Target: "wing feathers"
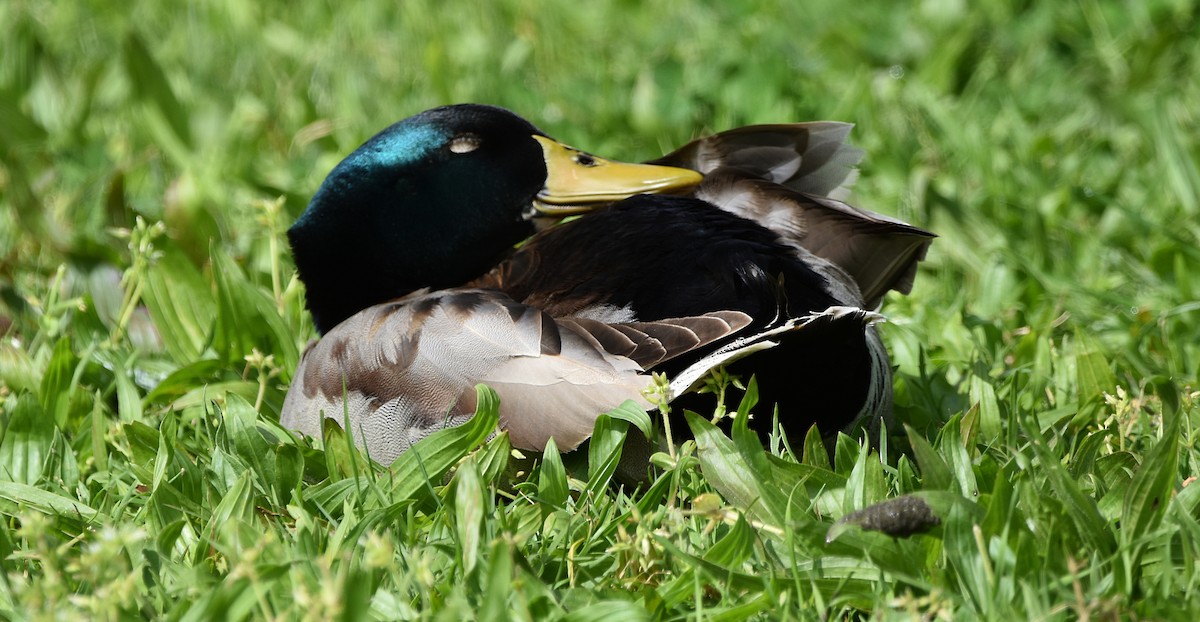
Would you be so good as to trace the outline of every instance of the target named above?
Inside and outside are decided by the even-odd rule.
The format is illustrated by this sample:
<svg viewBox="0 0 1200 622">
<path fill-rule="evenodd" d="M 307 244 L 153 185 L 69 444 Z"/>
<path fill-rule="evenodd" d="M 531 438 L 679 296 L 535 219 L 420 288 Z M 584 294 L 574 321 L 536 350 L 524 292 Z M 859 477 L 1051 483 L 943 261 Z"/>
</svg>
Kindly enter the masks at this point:
<svg viewBox="0 0 1200 622">
<path fill-rule="evenodd" d="M 721 168 L 737 169 L 748 175 L 787 186 L 797 191 L 824 196 L 844 197 L 856 176 L 855 167 L 863 156 L 862 150 L 844 143 L 853 125 L 839 122 L 813 122 L 806 123 L 745 126 L 696 140 L 651 163 L 691 168 L 707 175 Z"/>
<path fill-rule="evenodd" d="M 736 171 L 724 170 L 707 176 L 697 193 L 697 197 L 773 230 L 786 242 L 809 252 L 836 265 L 850 275 L 861 291 L 866 307 L 876 308 L 886 293 L 892 289 L 905 293 L 910 292 L 918 263 L 923 259 L 934 234 L 890 217 L 854 207 L 836 200 L 800 193 L 774 183 L 747 177 Z"/>
<path fill-rule="evenodd" d="M 692 168 L 707 176 L 695 196 L 733 213 L 755 221 L 792 243 L 842 268 L 855 280 L 867 307 L 876 308 L 888 290 L 910 292 L 918 264 L 923 258 L 934 235 L 899 220 L 841 203 L 856 175 L 856 167 L 864 152 L 845 143 L 852 125 L 834 122 L 746 126 L 698 139 L 651 163 Z"/>
<path fill-rule="evenodd" d="M 509 431 L 515 447 L 539 451 L 552 436 L 563 450 L 571 450 L 590 435 L 596 416 L 630 399 L 648 407 L 641 393 L 651 381 L 644 368 L 728 337 L 750 323 L 749 315 L 724 310 L 703 316 L 648 322 L 606 323 L 584 318 L 555 319 L 535 308 L 515 303 L 502 293 L 490 290 L 455 290 L 410 297 L 365 310 L 343 322 L 306 350 L 284 404 L 281 424 L 311 435 L 319 435 L 323 419 L 332 418 L 341 423 L 346 415 L 354 438 L 378 461 L 388 463 L 414 443 L 435 430 L 465 422 L 473 413 L 474 386 L 482 381 L 495 389 L 501 398 L 501 427 Z"/>
<path fill-rule="evenodd" d="M 576 317 L 559 320 L 561 325 L 572 327 L 581 334 L 587 335 L 597 347 L 615 355 L 628 356 L 637 348 L 637 344 L 624 332 L 608 324 L 595 320 Z"/>
</svg>

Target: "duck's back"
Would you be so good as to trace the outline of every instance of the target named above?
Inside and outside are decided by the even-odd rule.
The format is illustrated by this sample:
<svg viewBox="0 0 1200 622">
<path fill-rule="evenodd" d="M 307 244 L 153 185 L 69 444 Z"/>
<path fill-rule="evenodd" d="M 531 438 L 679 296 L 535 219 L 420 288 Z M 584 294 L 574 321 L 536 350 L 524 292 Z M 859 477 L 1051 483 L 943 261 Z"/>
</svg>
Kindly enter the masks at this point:
<svg viewBox="0 0 1200 622">
<path fill-rule="evenodd" d="M 640 321 L 694 315 L 696 311 L 737 310 L 753 316 L 760 327 L 775 321 L 781 312 L 794 318 L 835 305 L 858 306 L 857 294 L 840 283 L 826 262 L 809 263 L 769 229 L 693 198 L 641 195 L 538 234 L 478 284 L 503 290 L 515 299 L 541 308 L 558 317 L 627 309 Z"/>
<path fill-rule="evenodd" d="M 612 320 L 652 320 L 724 310 L 742 311 L 755 319 L 749 330 L 761 329 L 787 319 L 827 313 L 826 317 L 786 336 L 780 346 L 737 362 L 729 368 L 746 379 L 757 374 L 763 404 L 780 404 L 781 417 L 791 434 L 802 434 L 815 422 L 828 435 L 866 416 L 884 420 L 890 416 L 890 381 L 886 352 L 869 322 L 875 317 L 858 309 L 864 303 L 852 279 L 837 267 L 788 243 L 761 225 L 694 198 L 641 195 L 537 235 L 480 284 L 501 289 L 517 300 L 544 309 L 554 316 L 595 315 Z M 684 396 L 681 406 L 698 410 L 711 409 L 711 396 Z M 759 429 L 765 431 L 771 412 L 763 409 Z M 689 363 L 685 356 L 676 365 Z"/>
</svg>

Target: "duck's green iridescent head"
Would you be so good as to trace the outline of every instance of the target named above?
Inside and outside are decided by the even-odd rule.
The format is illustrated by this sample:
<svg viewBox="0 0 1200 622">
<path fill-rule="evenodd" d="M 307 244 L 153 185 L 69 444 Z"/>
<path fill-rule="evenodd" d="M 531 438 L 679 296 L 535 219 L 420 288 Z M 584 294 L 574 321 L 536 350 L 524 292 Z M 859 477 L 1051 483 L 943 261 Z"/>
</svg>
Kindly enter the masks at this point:
<svg viewBox="0 0 1200 622">
<path fill-rule="evenodd" d="M 466 104 L 432 109 L 396 123 L 373 137 L 336 166 L 288 233 L 300 277 L 306 283 L 308 306 L 321 334 L 357 311 L 424 287 L 438 289 L 460 285 L 492 268 L 512 246 L 534 232 L 530 218 L 538 211 L 553 214 L 576 213 L 642 192 L 661 192 L 692 186 L 700 181 L 699 174 L 674 168 L 623 164 L 602 160 L 552 141 L 526 120 L 506 110 L 490 106 Z"/>
</svg>

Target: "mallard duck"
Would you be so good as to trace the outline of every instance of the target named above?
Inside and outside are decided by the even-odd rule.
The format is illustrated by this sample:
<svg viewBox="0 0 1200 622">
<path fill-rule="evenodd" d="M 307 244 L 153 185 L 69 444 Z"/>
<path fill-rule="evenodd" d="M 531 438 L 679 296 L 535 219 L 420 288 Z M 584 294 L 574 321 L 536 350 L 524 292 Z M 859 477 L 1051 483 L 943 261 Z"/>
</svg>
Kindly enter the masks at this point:
<svg viewBox="0 0 1200 622">
<path fill-rule="evenodd" d="M 762 387 L 778 381 L 782 420 L 802 433 L 814 422 L 834 430 L 864 419 L 880 421 L 890 418 L 890 369 L 886 352 L 872 324 L 882 317 L 871 311 L 891 288 L 907 293 L 932 234 L 893 219 L 848 206 L 830 197 L 851 174 L 859 153 L 843 144 L 849 125 L 832 123 L 750 126 L 698 140 L 654 162 L 637 165 L 606 160 L 556 142 L 520 116 L 491 106 L 457 105 L 429 110 L 384 129 L 336 166 L 287 235 L 320 339 L 306 349 L 286 399 L 280 421 L 287 427 L 316 436 L 326 416 L 340 422 L 347 411 L 354 438 L 377 460 L 386 463 L 435 429 L 463 422 L 474 413 L 474 384 L 489 383 L 501 397 L 501 424 L 519 449 L 541 450 L 552 436 L 560 449 L 571 450 L 589 436 L 596 415 L 630 398 L 643 403 L 650 368 L 672 373 L 671 393 L 681 393 L 722 362 L 758 373 Z M 535 233 L 535 219 L 579 213 L 581 217 Z"/>
</svg>

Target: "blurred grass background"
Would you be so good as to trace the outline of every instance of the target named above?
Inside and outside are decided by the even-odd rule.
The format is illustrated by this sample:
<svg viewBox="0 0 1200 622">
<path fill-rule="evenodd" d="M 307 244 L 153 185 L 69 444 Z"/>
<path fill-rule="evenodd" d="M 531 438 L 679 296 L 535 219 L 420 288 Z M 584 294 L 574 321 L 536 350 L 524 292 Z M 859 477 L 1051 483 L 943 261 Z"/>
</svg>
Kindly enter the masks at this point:
<svg viewBox="0 0 1200 622">
<path fill-rule="evenodd" d="M 1101 503 L 1163 437 L 1163 413 L 1191 414 L 1200 353 L 1200 79 L 1198 6 L 1189 0 L 1043 2 L 935 0 L 908 3 L 815 1 L 497 2 L 474 5 L 420 0 L 366 4 L 200 1 L 186 3 L 8 0 L 0 9 L 0 288 L 0 404 L 10 431 L 25 394 L 30 411 L 54 415 L 30 459 L 12 432 L 0 454 L 24 466 L 13 480 L 103 508 L 100 524 L 120 524 L 148 475 L 112 465 L 151 460 L 165 419 L 192 431 L 178 451 L 196 454 L 213 443 L 208 400 L 232 391 L 253 403 L 262 421 L 275 418 L 299 349 L 312 334 L 281 234 L 335 163 L 373 133 L 400 118 L 439 104 L 474 101 L 507 106 L 567 143 L 622 159 L 650 159 L 700 134 L 751 123 L 833 119 L 857 123 L 851 139 L 868 153 L 851 202 L 908 220 L 939 233 L 911 296 L 888 299 L 884 332 L 898 369 L 897 414 L 919 438 L 940 439 L 961 422 L 983 482 L 1022 470 L 1028 429 L 1046 432 L 1064 463 L 1080 452 L 1130 451 L 1122 479 L 1081 466 L 1070 474 L 1107 519 L 1120 513 L 1120 498 Z M 1098 603 L 1129 603 L 1136 589 L 1095 572 L 1084 593 Z M 31 495 L 0 490 L 10 530 L 30 522 Z M 5 550 L 16 560 L 47 536 L 14 531 Z M 1189 431 L 1169 485 L 1196 473 Z M 48 455 L 78 461 L 73 477 L 41 464 Z M 888 470 L 893 493 L 923 487 Z M 950 607 L 985 612 L 979 601 L 963 596 Z M 1186 573 L 1159 585 L 1168 592 L 1195 578 Z M 130 437 L 151 444 L 145 455 L 130 449 Z M 36 603 L 30 587 L 9 602 Z M 34 577 L 56 566 L 26 562 Z M 101 579 L 71 584 L 85 594 Z M 918 580 L 904 589 L 939 592 Z M 1043 603 L 1056 612 L 1054 589 Z M 879 604 L 894 596 L 880 587 Z"/>
</svg>

